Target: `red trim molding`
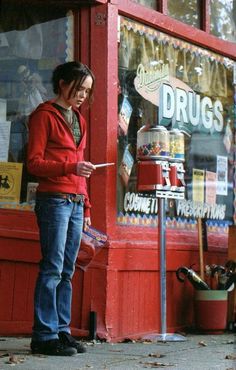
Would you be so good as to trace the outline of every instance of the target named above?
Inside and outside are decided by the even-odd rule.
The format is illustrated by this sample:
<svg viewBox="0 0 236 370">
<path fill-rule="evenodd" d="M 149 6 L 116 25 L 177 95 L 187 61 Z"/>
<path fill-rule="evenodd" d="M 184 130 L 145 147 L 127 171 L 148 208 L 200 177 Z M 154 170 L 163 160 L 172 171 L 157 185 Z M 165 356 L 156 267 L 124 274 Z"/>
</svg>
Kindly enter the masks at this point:
<svg viewBox="0 0 236 370">
<path fill-rule="evenodd" d="M 229 42 L 218 38 L 208 33 L 209 31 L 209 19 L 205 17 L 203 20 L 203 25 L 206 31 L 204 31 L 183 23 L 157 11 L 153 10 L 149 8 L 133 2 L 129 0 L 118 0 L 118 6 L 120 14 L 138 21 L 138 22 L 147 24 L 173 36 L 180 38 L 187 41 L 211 50 L 220 54 L 236 60 L 236 50 L 235 43 Z M 205 11 L 208 5 L 208 0 L 205 0 Z"/>
</svg>

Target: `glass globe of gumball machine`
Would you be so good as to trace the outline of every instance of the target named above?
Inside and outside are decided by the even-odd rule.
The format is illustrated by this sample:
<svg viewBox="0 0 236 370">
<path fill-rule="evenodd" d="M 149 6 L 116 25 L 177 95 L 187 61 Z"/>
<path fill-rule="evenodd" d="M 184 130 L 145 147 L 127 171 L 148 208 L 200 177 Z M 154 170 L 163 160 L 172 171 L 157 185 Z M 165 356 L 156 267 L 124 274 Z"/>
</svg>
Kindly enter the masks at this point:
<svg viewBox="0 0 236 370">
<path fill-rule="evenodd" d="M 163 126 L 158 126 L 152 127 L 142 126 L 137 135 L 137 158 L 138 162 L 137 181 L 137 191 L 166 191 L 170 190 L 169 167 L 168 161 L 170 154 L 170 146 L 169 131 Z"/>
</svg>

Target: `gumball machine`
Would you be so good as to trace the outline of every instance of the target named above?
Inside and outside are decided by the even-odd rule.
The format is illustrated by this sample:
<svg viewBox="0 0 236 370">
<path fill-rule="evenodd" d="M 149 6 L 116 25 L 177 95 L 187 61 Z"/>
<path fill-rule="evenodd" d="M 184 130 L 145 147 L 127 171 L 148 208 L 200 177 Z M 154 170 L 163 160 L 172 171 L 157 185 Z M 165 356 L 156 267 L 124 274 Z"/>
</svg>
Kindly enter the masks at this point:
<svg viewBox="0 0 236 370">
<path fill-rule="evenodd" d="M 170 169 L 167 161 L 154 160 L 152 161 L 142 161 L 138 162 L 138 186 L 137 184 L 138 191 L 166 190 L 170 190 L 171 186 L 170 185 L 169 173 Z"/>
<path fill-rule="evenodd" d="M 166 265 L 166 225 L 165 202 L 165 198 L 183 199 L 185 186 L 184 179 L 184 169 L 183 165 L 184 159 L 184 137 L 182 133 L 176 129 L 169 131 L 163 126 L 148 127 L 144 126 L 137 132 L 137 191 L 152 193 L 158 200 L 158 235 L 159 257 L 158 263 L 160 267 L 160 272 L 158 276 L 158 282 L 160 285 L 160 301 L 161 323 L 161 333 L 148 335 L 147 339 L 153 339 L 157 341 L 183 341 L 187 338 L 175 333 L 166 333 Z"/>
<path fill-rule="evenodd" d="M 137 187 L 138 191 L 166 190 L 164 191 L 170 190 L 171 186 L 170 182 L 169 173 L 170 171 L 168 161 L 170 154 L 170 150 L 169 133 L 166 128 L 162 126 L 158 126 L 149 128 L 144 126 L 138 131 L 137 138 L 137 157 L 138 161 L 137 182 Z"/>
</svg>

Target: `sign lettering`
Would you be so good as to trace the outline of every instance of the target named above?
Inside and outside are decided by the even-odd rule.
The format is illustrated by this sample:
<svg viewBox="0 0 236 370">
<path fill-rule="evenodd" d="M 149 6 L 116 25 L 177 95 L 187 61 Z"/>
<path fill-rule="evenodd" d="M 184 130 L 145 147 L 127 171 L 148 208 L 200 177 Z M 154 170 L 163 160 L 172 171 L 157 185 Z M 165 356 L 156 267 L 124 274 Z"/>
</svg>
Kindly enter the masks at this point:
<svg viewBox="0 0 236 370">
<path fill-rule="evenodd" d="M 179 200 L 177 203 L 177 216 L 181 216 L 197 218 L 203 218 L 216 219 L 223 220 L 225 219 L 226 205 L 222 204 L 210 204 L 199 202 L 194 202 L 189 200 L 183 199 L 185 200 Z"/>
<path fill-rule="evenodd" d="M 191 124 L 195 126 L 202 124 L 207 130 L 211 130 L 212 128 L 216 131 L 220 132 L 223 128 L 223 114 L 222 116 L 223 108 L 222 104 L 218 99 L 213 103 L 211 99 L 207 96 L 200 99 L 200 95 L 190 91 L 186 91 L 177 87 L 174 90 L 170 84 L 163 83 L 160 88 L 159 125 L 168 125 L 172 119 L 172 124 L 178 123 Z"/>
</svg>

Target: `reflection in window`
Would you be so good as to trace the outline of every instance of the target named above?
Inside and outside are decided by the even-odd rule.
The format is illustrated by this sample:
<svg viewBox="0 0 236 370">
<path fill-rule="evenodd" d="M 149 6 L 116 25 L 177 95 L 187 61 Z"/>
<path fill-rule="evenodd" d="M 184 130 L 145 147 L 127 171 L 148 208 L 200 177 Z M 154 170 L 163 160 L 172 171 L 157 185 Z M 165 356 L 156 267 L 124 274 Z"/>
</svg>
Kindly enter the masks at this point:
<svg viewBox="0 0 236 370">
<path fill-rule="evenodd" d="M 132 0 L 132 1 L 141 5 L 143 5 L 150 8 L 157 10 L 157 3 L 160 1 L 156 0 Z"/>
<path fill-rule="evenodd" d="M 155 226 L 156 205 L 153 199 L 145 197 L 137 192 L 137 132 L 143 126 L 149 127 L 159 125 L 165 126 L 168 131 L 174 128 L 181 129 L 185 136 L 185 164 L 186 200 L 183 204 L 173 201 L 169 210 L 169 214 L 173 219 L 173 226 L 179 217 L 183 217 L 183 224 L 197 218 L 197 212 L 205 212 L 204 217 L 209 220 L 223 220 L 232 221 L 234 214 L 234 195 L 233 188 L 234 166 L 234 100 L 233 77 L 233 61 L 202 48 L 168 35 L 129 19 L 121 18 L 121 36 L 119 48 L 119 78 L 120 86 L 118 120 L 118 158 L 119 162 L 117 176 L 117 218 L 119 223 Z M 145 148 L 148 156 L 152 148 L 158 151 L 158 147 L 149 134 Z M 194 208 L 199 199 L 201 200 L 199 208 Z"/>
<path fill-rule="evenodd" d="M 0 68 L 1 72 L 0 79 L 0 151 L 0 208 L 32 209 L 36 186 L 35 179 L 27 173 L 25 166 L 28 135 L 28 129 L 27 125 L 29 115 L 36 106 L 53 96 L 51 84 L 51 74 L 55 66 L 66 61 L 72 60 L 73 56 L 72 38 L 73 22 L 73 13 L 60 6 L 56 8 L 51 6 L 38 3 L 29 7 L 25 2 L 2 0 L 0 18 Z"/>
<path fill-rule="evenodd" d="M 211 0 L 210 5 L 210 29 L 212 34 L 222 39 L 233 42 L 236 42 L 236 0 Z"/>
<path fill-rule="evenodd" d="M 200 24 L 201 20 L 200 21 L 201 4 L 201 0 L 178 0 L 180 1 L 172 0 L 168 0 L 167 3 L 167 7 L 168 15 L 184 23 L 188 24 L 197 28 L 200 28 Z"/>
</svg>

